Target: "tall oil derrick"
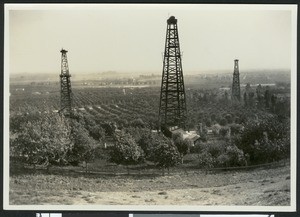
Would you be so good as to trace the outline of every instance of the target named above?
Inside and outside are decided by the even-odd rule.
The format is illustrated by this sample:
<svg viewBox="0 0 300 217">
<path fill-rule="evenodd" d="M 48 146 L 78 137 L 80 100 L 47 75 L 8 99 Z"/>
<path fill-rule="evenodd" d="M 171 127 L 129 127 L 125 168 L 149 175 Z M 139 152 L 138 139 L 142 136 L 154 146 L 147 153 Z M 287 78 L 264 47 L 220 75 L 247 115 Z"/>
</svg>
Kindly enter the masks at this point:
<svg viewBox="0 0 300 217">
<path fill-rule="evenodd" d="M 233 75 L 232 92 L 232 99 L 234 100 L 238 100 L 239 102 L 241 98 L 240 93 L 240 87 L 239 70 L 238 61 L 240 60 L 236 59 L 234 61 L 234 71 Z"/>
<path fill-rule="evenodd" d="M 185 92 L 183 76 L 182 67 L 181 55 L 180 50 L 178 33 L 177 24 L 177 19 L 172 15 L 167 21 L 167 26 L 165 46 L 163 65 L 163 69 L 161 85 L 160 101 L 159 110 L 159 123 L 162 130 L 167 129 L 170 127 L 178 126 L 179 127 L 185 128 L 186 116 L 187 116 Z"/>
<path fill-rule="evenodd" d="M 71 104 L 72 106 L 71 98 L 71 94 L 72 90 L 71 89 L 71 83 L 70 79 L 71 75 L 69 74 L 69 70 L 67 58 L 67 50 L 62 49 L 61 51 L 60 51 L 62 55 L 61 58 L 61 72 L 60 76 L 61 92 L 61 106 L 60 113 L 64 114 L 66 116 L 70 116 L 72 112 L 72 111 Z"/>
</svg>

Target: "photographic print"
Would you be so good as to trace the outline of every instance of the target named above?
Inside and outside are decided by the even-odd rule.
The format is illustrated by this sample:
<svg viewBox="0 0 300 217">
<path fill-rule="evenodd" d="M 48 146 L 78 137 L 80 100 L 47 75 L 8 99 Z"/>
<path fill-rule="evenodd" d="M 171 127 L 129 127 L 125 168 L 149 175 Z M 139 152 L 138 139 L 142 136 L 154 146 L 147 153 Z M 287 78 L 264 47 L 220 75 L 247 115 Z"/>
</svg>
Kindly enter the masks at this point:
<svg viewBox="0 0 300 217">
<path fill-rule="evenodd" d="M 130 4 L 5 4 L 4 132 L 4 209 L 72 210 L 136 210 L 267 211 L 296 211 L 296 49 L 297 5 L 276 5 Z"/>
</svg>

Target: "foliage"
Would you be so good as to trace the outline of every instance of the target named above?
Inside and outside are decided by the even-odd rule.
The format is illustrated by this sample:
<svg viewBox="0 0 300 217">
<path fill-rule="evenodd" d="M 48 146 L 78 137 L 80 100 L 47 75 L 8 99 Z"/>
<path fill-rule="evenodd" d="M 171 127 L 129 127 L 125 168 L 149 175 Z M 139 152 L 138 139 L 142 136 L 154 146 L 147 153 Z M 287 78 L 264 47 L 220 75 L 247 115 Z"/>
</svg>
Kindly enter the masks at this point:
<svg viewBox="0 0 300 217">
<path fill-rule="evenodd" d="M 172 167 L 176 165 L 180 162 L 180 154 L 177 149 L 177 148 L 172 141 L 167 138 L 164 138 L 163 140 L 159 142 L 158 146 L 156 147 L 154 151 L 155 157 L 155 162 L 157 167 L 162 168 L 168 168 Z"/>
<path fill-rule="evenodd" d="M 238 148 L 237 146 L 233 145 L 228 145 L 226 148 L 225 153 L 222 155 L 225 156 L 225 160 L 223 159 L 218 159 L 218 164 L 221 166 L 244 166 L 247 164 L 246 159 L 246 158 L 243 151 Z"/>
<path fill-rule="evenodd" d="M 113 162 L 118 164 L 129 165 L 137 164 L 143 161 L 143 155 L 144 155 L 143 151 L 137 144 L 131 135 L 122 131 L 120 132 L 115 134 L 115 137 L 116 143 L 112 148 L 111 152 L 110 153 L 110 160 Z"/>
<path fill-rule="evenodd" d="M 223 126 L 227 125 L 228 122 L 227 119 L 223 118 L 220 120 L 220 125 Z"/>
<path fill-rule="evenodd" d="M 113 122 L 103 122 L 105 123 L 101 124 L 101 126 L 105 131 L 105 135 L 110 136 L 114 136 L 115 131 L 117 127 L 115 123 Z"/>
<path fill-rule="evenodd" d="M 198 159 L 199 157 L 199 166 L 206 169 L 210 169 L 210 168 L 214 167 L 215 161 L 215 160 L 209 152 L 205 151 L 205 152 L 199 154 Z"/>
<path fill-rule="evenodd" d="M 99 125 L 93 125 L 95 126 L 91 126 L 89 129 L 89 133 L 92 138 L 98 141 L 103 141 L 105 138 L 105 130 Z"/>
<path fill-rule="evenodd" d="M 268 162 L 285 158 L 289 157 L 290 145 L 290 135 L 289 120 L 286 120 L 283 122 L 278 121 L 275 116 L 272 118 L 267 118 L 263 120 L 255 122 L 248 122 L 243 131 L 240 137 L 236 137 L 235 142 L 236 146 L 241 149 L 250 156 L 251 163 L 261 163 Z"/>
<path fill-rule="evenodd" d="M 218 124 L 216 124 L 211 127 L 211 128 L 214 135 L 219 135 L 219 132 L 222 127 Z"/>
<path fill-rule="evenodd" d="M 141 147 L 144 152 L 145 156 L 145 159 L 149 161 L 153 161 L 154 162 L 156 158 L 155 151 L 155 150 L 163 139 L 160 135 L 156 134 L 154 134 L 148 131 L 148 133 L 146 133 L 142 134 L 138 141 L 139 146 Z"/>
<path fill-rule="evenodd" d="M 234 145 L 225 142 L 219 141 L 210 141 L 212 142 L 201 143 L 197 145 L 194 149 L 195 152 L 198 153 L 199 165 L 200 166 L 206 169 L 216 167 L 224 167 L 239 166 L 246 165 L 246 157 L 244 156 L 244 152 Z"/>
<path fill-rule="evenodd" d="M 141 139 L 150 135 L 152 135 L 151 131 L 147 128 L 132 127 L 128 127 L 123 131 L 131 135 L 138 144 Z"/>
<path fill-rule="evenodd" d="M 223 127 L 219 130 L 219 134 L 223 137 L 225 138 L 227 135 L 227 137 L 230 136 L 230 128 L 228 127 Z"/>
<path fill-rule="evenodd" d="M 61 117 L 57 114 L 52 114 L 50 115 L 46 115 L 40 116 L 38 120 L 29 121 L 20 125 L 19 131 L 11 135 L 11 151 L 12 156 L 22 157 L 27 163 L 32 164 L 43 164 L 47 165 L 52 164 L 57 164 L 62 165 L 67 163 L 66 158 L 67 153 L 73 148 L 73 144 L 70 140 L 71 131 L 71 127 L 67 119 Z"/>
<path fill-rule="evenodd" d="M 95 152 L 96 154 L 95 150 L 99 147 L 98 146 L 95 140 L 89 136 L 89 134 L 88 130 L 83 127 L 82 125 L 77 122 L 73 122 L 72 125 L 71 141 L 73 142 L 73 148 L 69 151 L 68 156 L 68 161 L 73 164 L 77 164 L 82 161 L 89 162 L 91 162 L 96 157 Z"/>
<path fill-rule="evenodd" d="M 238 135 L 242 133 L 243 127 L 243 126 L 239 124 L 234 123 L 227 126 L 231 129 L 230 130 L 231 135 Z"/>
<path fill-rule="evenodd" d="M 266 110 L 264 93 L 261 100 L 257 105 L 244 107 L 242 103 L 232 103 L 219 94 L 219 89 L 201 89 L 197 88 L 188 89 L 186 94 L 188 115 L 188 125 L 191 131 L 202 122 L 203 128 L 200 140 L 205 141 L 206 135 L 208 141 L 207 145 L 212 147 L 206 150 L 214 160 L 214 165 L 240 164 L 236 159 L 233 164 L 229 156 L 242 156 L 241 151 L 249 158 L 249 163 L 267 162 L 289 157 L 289 129 L 290 99 L 283 94 L 281 98 L 274 99 L 269 103 L 273 110 Z M 95 150 L 94 146 L 107 139 L 111 139 L 121 128 L 134 139 L 135 143 L 143 149 L 146 160 L 157 162 L 155 151 L 163 143 L 169 142 L 159 134 L 151 133 L 152 129 L 158 129 L 157 110 L 159 103 L 159 88 L 155 87 L 139 88 L 126 88 L 125 92 L 120 88 L 109 87 L 93 88 L 87 86 L 73 90 L 76 99 L 73 103 L 75 111 L 72 119 L 80 125 L 77 131 L 73 129 L 65 139 L 67 143 L 64 147 L 68 147 L 67 160 L 71 161 L 72 151 L 74 163 L 89 157 L 80 156 L 87 150 Z M 28 162 L 41 163 L 46 162 L 45 157 L 40 158 L 41 155 L 46 156 L 48 152 L 43 154 L 35 149 L 40 147 L 41 131 L 39 127 L 44 116 L 56 116 L 55 110 L 59 110 L 59 92 L 55 91 L 59 86 L 50 84 L 49 86 L 25 85 L 25 91 L 18 92 L 11 88 L 10 105 L 10 151 L 12 156 L 20 156 Z M 233 142 L 227 144 L 215 142 L 219 144 L 210 144 L 210 136 L 204 133 L 212 128 L 214 135 L 226 136 L 225 140 Z M 265 127 L 259 125 L 269 118 L 276 119 L 275 123 Z M 95 155 L 90 158 L 99 157 L 102 148 L 96 148 Z M 175 143 L 176 149 L 181 153 L 185 153 L 185 146 L 182 151 L 180 146 Z M 274 94 L 283 90 L 275 90 L 270 88 L 270 97 Z M 228 146 L 237 148 L 233 148 L 235 154 L 226 151 Z M 273 125 L 280 125 L 283 129 L 273 130 Z M 24 146 L 19 149 L 20 143 L 16 141 L 24 140 Z M 256 92 L 253 101 L 260 100 Z M 230 139 L 225 131 L 230 127 Z M 40 91 L 41 95 L 31 95 L 36 91 Z M 55 136 L 50 139 L 61 138 L 63 134 Z M 225 139 L 216 136 L 212 139 Z M 278 137 L 272 134 L 278 131 Z M 62 127 L 62 131 L 70 129 L 66 128 Z M 52 122 L 53 127 L 56 127 L 56 123 Z M 192 147 L 195 151 L 199 147 Z M 53 131 L 51 126 L 48 131 Z M 60 144 L 52 143 L 59 147 Z M 281 118 L 276 118 L 275 114 Z M 85 150 L 84 152 L 78 150 Z"/>
<path fill-rule="evenodd" d="M 136 119 L 135 119 L 132 121 L 130 123 L 131 126 L 137 128 L 144 128 L 146 125 L 142 119 L 140 118 Z"/>
<path fill-rule="evenodd" d="M 189 141 L 185 139 L 183 139 L 182 134 L 178 133 L 174 134 L 173 134 L 172 138 L 175 145 L 180 154 L 182 163 L 183 163 L 183 159 L 184 155 L 186 155 L 188 153 L 189 149 Z"/>
</svg>

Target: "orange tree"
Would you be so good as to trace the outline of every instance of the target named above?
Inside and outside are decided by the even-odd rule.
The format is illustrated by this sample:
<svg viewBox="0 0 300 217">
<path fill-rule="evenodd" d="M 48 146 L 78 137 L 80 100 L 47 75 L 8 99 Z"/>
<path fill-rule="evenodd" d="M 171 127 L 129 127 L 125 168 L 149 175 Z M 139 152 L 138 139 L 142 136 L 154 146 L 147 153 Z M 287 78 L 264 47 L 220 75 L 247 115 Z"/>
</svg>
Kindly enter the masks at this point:
<svg viewBox="0 0 300 217">
<path fill-rule="evenodd" d="M 138 145 L 130 134 L 123 132 L 125 131 L 115 132 L 115 142 L 114 146 L 112 146 L 110 154 L 110 161 L 111 161 L 118 164 L 126 165 L 129 173 L 129 165 L 134 165 L 140 163 L 144 160 L 144 154 L 142 149 Z"/>
</svg>

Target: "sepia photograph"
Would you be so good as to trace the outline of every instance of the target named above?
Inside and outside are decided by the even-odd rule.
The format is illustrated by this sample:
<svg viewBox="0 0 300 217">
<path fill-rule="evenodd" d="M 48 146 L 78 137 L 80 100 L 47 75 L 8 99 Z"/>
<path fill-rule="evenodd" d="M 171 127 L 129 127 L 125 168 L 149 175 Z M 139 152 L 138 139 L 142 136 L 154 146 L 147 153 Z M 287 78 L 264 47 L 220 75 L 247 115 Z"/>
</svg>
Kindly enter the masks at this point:
<svg viewBox="0 0 300 217">
<path fill-rule="evenodd" d="M 249 211 L 296 211 L 296 163 L 297 21 L 297 5 L 187 4 L 5 4 L 4 61 L 4 210 L 126 210 Z"/>
</svg>

